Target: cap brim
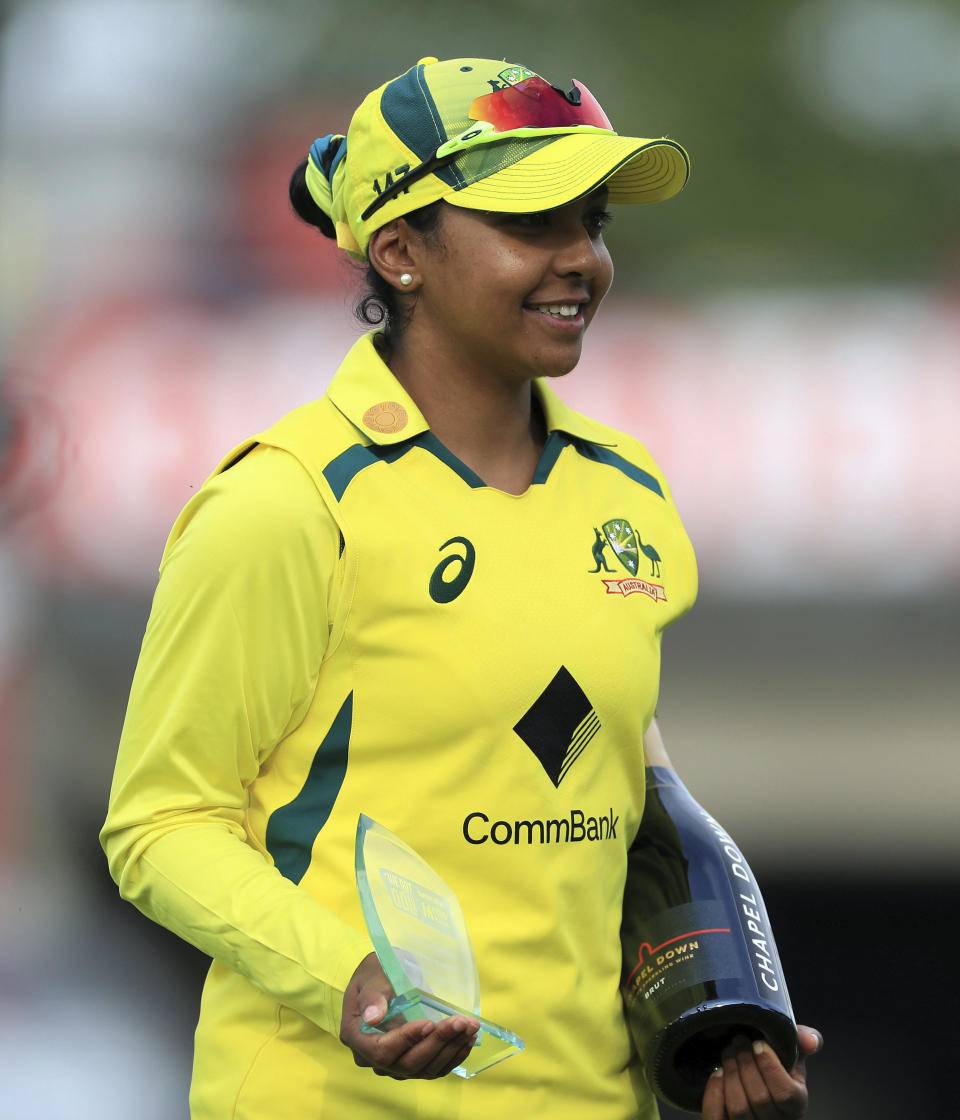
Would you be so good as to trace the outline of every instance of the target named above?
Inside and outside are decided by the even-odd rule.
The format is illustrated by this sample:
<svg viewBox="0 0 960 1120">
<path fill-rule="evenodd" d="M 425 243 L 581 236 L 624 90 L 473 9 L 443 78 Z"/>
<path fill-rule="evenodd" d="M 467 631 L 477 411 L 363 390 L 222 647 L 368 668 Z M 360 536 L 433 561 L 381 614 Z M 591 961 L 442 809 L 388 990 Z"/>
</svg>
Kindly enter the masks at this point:
<svg viewBox="0 0 960 1120">
<path fill-rule="evenodd" d="M 593 133 L 589 135 L 566 135 L 495 173 L 460 189 L 446 192 L 443 196 L 448 203 L 465 208 L 515 213 L 546 210 L 571 202 L 604 184 L 608 186 L 610 203 L 652 203 L 670 198 L 681 190 L 689 177 L 689 157 L 680 145 L 668 139 L 643 139 Z"/>
</svg>

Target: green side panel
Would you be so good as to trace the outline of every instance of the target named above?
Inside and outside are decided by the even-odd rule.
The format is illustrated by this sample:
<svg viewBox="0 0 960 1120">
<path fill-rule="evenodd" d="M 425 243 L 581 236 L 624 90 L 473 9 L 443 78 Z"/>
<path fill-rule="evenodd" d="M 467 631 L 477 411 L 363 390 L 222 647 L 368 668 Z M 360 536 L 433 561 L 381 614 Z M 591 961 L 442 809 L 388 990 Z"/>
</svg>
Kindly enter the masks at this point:
<svg viewBox="0 0 960 1120">
<path fill-rule="evenodd" d="M 352 691 L 345 701 L 316 752 L 304 785 L 292 801 L 274 811 L 268 821 L 265 844 L 277 868 L 287 879 L 299 884 L 310 865 L 314 841 L 329 817 L 344 780 L 348 763 L 348 749 L 352 726 Z"/>
</svg>

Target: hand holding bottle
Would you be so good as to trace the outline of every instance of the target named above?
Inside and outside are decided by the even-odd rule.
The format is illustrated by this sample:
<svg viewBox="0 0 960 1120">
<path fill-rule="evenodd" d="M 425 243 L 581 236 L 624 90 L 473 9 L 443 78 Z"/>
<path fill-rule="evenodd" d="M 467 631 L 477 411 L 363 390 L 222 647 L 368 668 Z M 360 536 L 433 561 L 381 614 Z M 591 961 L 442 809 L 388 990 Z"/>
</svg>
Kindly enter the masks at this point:
<svg viewBox="0 0 960 1120">
<path fill-rule="evenodd" d="M 799 1060 L 788 1073 L 767 1044 L 753 1044 L 747 1039 L 737 1040 L 724 1051 L 721 1065 L 708 1080 L 703 1099 L 701 1120 L 800 1120 L 806 1113 L 808 1098 L 806 1085 L 805 1058 L 819 1052 L 824 1042 L 817 1030 L 801 1026 L 798 1030 Z"/>
</svg>

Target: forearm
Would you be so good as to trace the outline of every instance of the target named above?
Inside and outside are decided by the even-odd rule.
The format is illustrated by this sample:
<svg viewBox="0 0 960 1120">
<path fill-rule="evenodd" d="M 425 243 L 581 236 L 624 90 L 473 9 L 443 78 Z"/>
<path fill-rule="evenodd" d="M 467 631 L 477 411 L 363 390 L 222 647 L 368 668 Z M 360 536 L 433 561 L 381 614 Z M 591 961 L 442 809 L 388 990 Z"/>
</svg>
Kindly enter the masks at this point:
<svg viewBox="0 0 960 1120">
<path fill-rule="evenodd" d="M 121 895 L 152 919 L 243 976 L 257 988 L 334 1034 L 339 1031 L 344 990 L 359 962 L 372 950 L 369 939 L 328 911 L 302 888 L 282 876 L 258 851 L 224 825 L 206 822 L 169 829 L 153 839 L 141 835 L 133 845 L 128 834 L 104 832 L 104 843 Z"/>
<path fill-rule="evenodd" d="M 644 737 L 643 743 L 646 767 L 661 766 L 671 769 L 675 769 L 666 751 L 656 718 L 654 716 Z"/>
</svg>

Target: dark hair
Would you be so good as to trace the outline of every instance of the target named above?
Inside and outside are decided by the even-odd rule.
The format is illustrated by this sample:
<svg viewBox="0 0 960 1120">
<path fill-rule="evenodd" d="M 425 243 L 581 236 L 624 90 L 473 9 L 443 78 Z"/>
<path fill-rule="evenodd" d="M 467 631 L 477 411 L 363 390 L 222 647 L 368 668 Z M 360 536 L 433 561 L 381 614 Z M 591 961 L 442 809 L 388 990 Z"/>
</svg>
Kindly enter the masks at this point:
<svg viewBox="0 0 960 1120">
<path fill-rule="evenodd" d="M 353 311 L 357 319 L 368 326 L 383 326 L 386 339 L 397 338 L 406 325 L 407 317 L 397 300 L 397 292 L 369 262 L 365 267 L 365 287 Z M 328 238 L 335 239 L 336 233 L 332 220 L 315 202 L 308 189 L 305 176 L 307 164 L 305 159 L 294 170 L 289 186 L 290 201 L 298 217 L 318 229 Z M 436 234 L 440 219 L 442 202 L 438 201 L 424 207 L 404 214 L 403 219 L 417 231 L 426 235 Z"/>
</svg>

